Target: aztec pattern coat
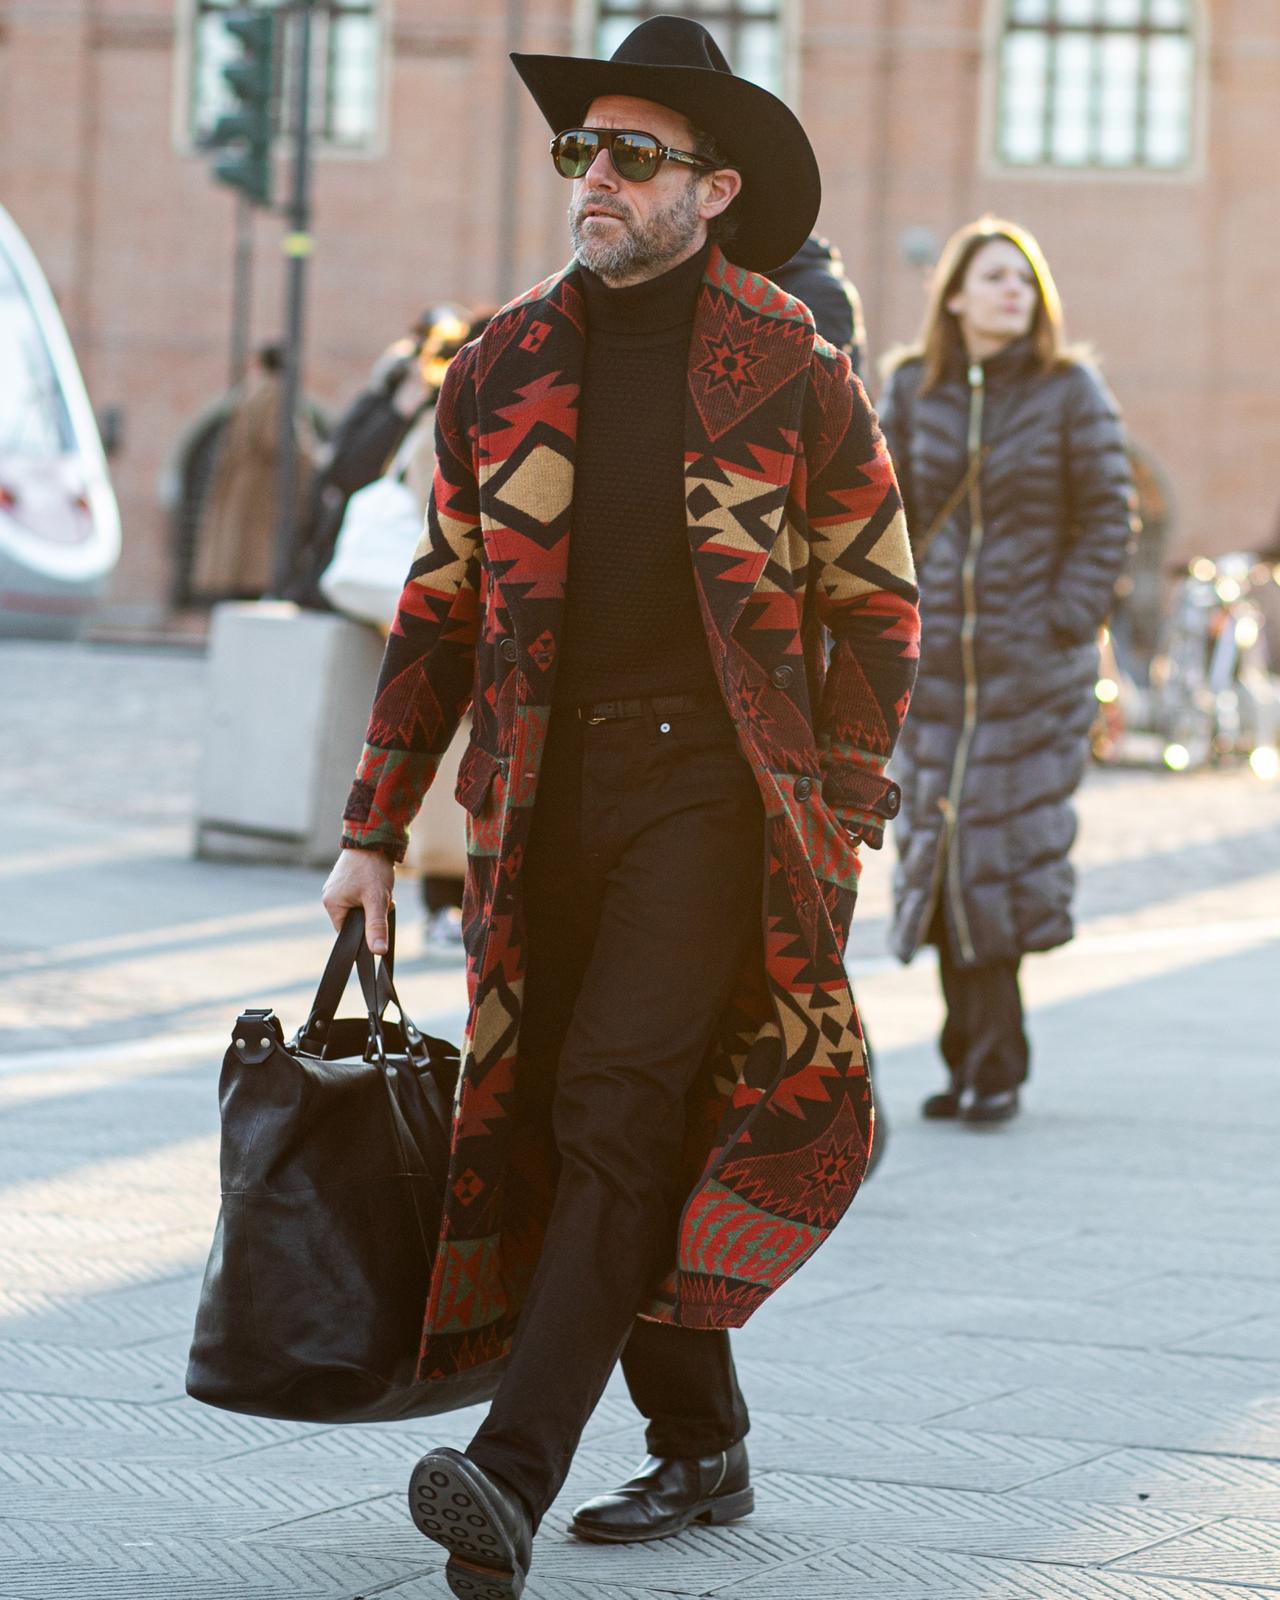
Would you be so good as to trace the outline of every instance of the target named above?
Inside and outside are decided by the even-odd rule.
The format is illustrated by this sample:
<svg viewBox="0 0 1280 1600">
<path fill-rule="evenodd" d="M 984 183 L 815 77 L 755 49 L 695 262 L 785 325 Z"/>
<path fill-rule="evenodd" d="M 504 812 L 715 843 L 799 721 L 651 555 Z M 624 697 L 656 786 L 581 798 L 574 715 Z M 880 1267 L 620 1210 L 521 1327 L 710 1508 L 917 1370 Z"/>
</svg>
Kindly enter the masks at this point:
<svg viewBox="0 0 1280 1600">
<path fill-rule="evenodd" d="M 919 642 L 914 578 L 898 488 L 873 414 L 843 355 L 816 337 L 809 311 L 765 279 L 733 266 L 714 247 L 700 288 L 689 358 L 685 466 L 690 548 L 713 665 L 764 802 L 767 848 L 763 885 L 764 962 L 750 963 L 718 1028 L 688 1119 L 686 1201 L 666 1273 L 644 1314 L 694 1328 L 739 1326 L 822 1242 L 851 1201 L 865 1169 L 872 1130 L 863 1036 L 842 957 L 859 876 L 858 838 L 878 846 L 898 793 L 883 773 L 908 705 Z M 571 267 L 512 304 L 452 363 L 438 407 L 438 461 L 432 504 L 386 653 L 363 756 L 346 814 L 345 844 L 402 855 L 406 829 L 469 702 L 475 719 L 455 792 L 469 815 L 469 867 L 464 919 L 470 1004 L 441 1237 L 424 1328 L 419 1377 L 447 1380 L 500 1358 L 509 1342 L 551 1208 L 554 1163 L 543 1132 L 516 1125 L 512 1114 L 525 964 L 521 878 L 562 633 L 578 402 L 586 329 L 577 269 Z"/>
<path fill-rule="evenodd" d="M 910 359 L 894 372 L 882 404 L 882 422 L 904 494 L 919 561 L 924 639 L 911 723 L 893 762 L 904 800 L 896 834 L 894 952 L 906 962 L 925 940 L 940 906 L 955 959 L 969 966 L 1013 959 L 1069 941 L 1074 877 L 1069 855 L 1076 829 L 1071 797 L 1083 774 L 1096 703 L 1097 633 L 1109 610 L 1130 538 L 1130 479 L 1122 429 L 1109 393 L 1089 366 L 1068 359 L 1044 373 L 1025 338 L 967 372 L 961 363 L 922 395 L 922 362 Z"/>
</svg>

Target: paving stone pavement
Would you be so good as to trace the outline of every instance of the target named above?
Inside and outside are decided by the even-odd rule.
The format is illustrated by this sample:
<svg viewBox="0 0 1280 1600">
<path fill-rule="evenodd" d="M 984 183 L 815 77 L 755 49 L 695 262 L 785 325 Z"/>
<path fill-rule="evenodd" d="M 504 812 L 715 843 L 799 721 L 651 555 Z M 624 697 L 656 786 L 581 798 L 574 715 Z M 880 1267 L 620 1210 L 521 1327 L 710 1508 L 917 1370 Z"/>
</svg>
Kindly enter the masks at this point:
<svg viewBox="0 0 1280 1600">
<path fill-rule="evenodd" d="M 1280 1051 L 1280 792 L 1239 773 L 1176 777 L 1134 769 L 1092 774 L 1081 795 L 1081 934 L 1071 947 L 1025 965 L 1036 1064 L 1023 1118 L 981 1134 L 918 1121 L 917 1100 L 935 1084 L 939 1004 L 931 959 L 903 970 L 885 956 L 889 853 L 869 860 L 850 964 L 877 1052 L 879 1091 L 891 1130 L 884 1164 L 834 1238 L 738 1337 L 759 1503 L 752 1519 L 649 1546 L 599 1550 L 566 1536 L 574 1499 L 629 1472 L 642 1450 L 626 1391 L 611 1385 L 536 1548 L 529 1600 L 650 1600 L 673 1595 L 782 1600 L 1235 1600 L 1280 1592 Z M 328 945 L 315 872 L 211 865 L 190 860 L 192 797 L 202 714 L 203 660 L 191 654 L 6 644 L 0 645 L 0 801 L 7 821 L 0 848 L 0 1600 L 435 1600 L 446 1595 L 436 1549 L 416 1535 L 402 1504 L 408 1468 L 427 1442 L 465 1443 L 476 1415 L 376 1428 L 305 1427 L 220 1413 L 189 1402 L 182 1383 L 192 1314 L 217 1205 L 217 1064 L 239 1006 L 271 1002 L 291 1025 L 304 1008 Z M 459 962 L 426 953 L 406 913 L 401 964 L 406 1003 L 433 1032 L 458 1028 L 463 997 Z"/>
</svg>

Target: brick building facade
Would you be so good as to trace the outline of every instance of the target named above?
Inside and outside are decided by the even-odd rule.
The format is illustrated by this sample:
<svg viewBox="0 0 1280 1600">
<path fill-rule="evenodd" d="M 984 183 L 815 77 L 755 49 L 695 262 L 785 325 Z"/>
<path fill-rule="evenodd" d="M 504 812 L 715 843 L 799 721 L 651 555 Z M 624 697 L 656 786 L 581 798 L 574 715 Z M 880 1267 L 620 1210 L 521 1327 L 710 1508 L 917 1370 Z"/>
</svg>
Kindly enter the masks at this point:
<svg viewBox="0 0 1280 1600">
<path fill-rule="evenodd" d="M 813 136 L 825 178 L 822 229 L 839 244 L 864 297 L 873 352 L 912 336 L 922 307 L 923 261 L 954 226 L 987 209 L 1011 216 L 1037 232 L 1059 279 L 1071 334 L 1095 346 L 1136 437 L 1164 471 L 1172 495 L 1178 551 L 1259 544 L 1280 505 L 1280 308 L 1274 290 L 1276 133 L 1280 132 L 1280 7 L 1241 0 L 699 0 L 744 70 L 786 93 Z M 218 0 L 0 0 L 0 195 L 38 253 L 61 303 L 96 405 L 123 408 L 125 442 L 113 465 L 126 543 L 111 599 L 116 617 L 143 620 L 164 612 L 172 576 L 165 479 L 188 426 L 227 385 L 235 201 L 192 145 L 193 131 L 217 109 Z M 564 257 L 566 188 L 545 159 L 545 131 L 505 60 L 508 48 L 588 53 L 611 45 L 644 11 L 643 0 L 321 0 L 316 111 L 327 135 L 317 165 L 306 371 L 310 394 L 336 406 L 359 384 L 376 354 L 423 307 L 440 299 L 491 302 L 552 271 Z M 284 320 L 279 219 L 263 215 L 256 221 L 252 337 L 277 336 Z"/>
</svg>

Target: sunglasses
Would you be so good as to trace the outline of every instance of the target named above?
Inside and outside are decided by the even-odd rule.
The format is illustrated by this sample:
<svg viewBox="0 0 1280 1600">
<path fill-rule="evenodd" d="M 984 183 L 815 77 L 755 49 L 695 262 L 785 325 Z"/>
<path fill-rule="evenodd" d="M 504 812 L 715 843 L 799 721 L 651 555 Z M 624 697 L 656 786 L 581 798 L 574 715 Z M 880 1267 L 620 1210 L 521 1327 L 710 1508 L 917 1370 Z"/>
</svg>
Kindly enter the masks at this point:
<svg viewBox="0 0 1280 1600">
<path fill-rule="evenodd" d="M 689 152 L 662 145 L 655 136 L 640 130 L 573 128 L 561 132 L 551 141 L 550 150 L 556 170 L 566 179 L 578 179 L 585 176 L 602 148 L 607 149 L 616 172 L 624 180 L 637 183 L 652 180 L 665 160 L 716 171 L 715 164 Z"/>
</svg>

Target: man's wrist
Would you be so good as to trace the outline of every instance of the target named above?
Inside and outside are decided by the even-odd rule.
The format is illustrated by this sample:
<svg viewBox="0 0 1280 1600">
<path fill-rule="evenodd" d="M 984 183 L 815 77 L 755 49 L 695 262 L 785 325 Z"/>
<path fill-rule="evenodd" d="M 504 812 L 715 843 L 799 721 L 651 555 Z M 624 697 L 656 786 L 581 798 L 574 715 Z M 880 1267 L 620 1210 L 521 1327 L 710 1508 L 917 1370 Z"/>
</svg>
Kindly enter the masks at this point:
<svg viewBox="0 0 1280 1600">
<path fill-rule="evenodd" d="M 385 841 L 376 839 L 360 839 L 345 834 L 341 840 L 341 849 L 359 851 L 371 854 L 380 854 L 394 866 L 402 861 L 405 852 L 401 850 L 397 855 L 395 848 Z"/>
</svg>

